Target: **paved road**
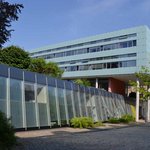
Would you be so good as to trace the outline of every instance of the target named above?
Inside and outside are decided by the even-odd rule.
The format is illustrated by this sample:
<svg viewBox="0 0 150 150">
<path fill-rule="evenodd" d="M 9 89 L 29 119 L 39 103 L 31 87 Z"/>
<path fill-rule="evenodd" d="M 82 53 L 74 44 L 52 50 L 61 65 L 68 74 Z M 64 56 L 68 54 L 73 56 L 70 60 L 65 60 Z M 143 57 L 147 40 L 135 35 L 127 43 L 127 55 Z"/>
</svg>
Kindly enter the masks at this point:
<svg viewBox="0 0 150 150">
<path fill-rule="evenodd" d="M 81 133 L 67 133 L 59 132 L 52 136 L 47 136 L 43 137 L 19 139 L 19 146 L 14 150 L 150 150 L 150 123 L 145 125 L 136 126 L 132 127 L 128 127 L 119 129 L 114 129 L 103 131 L 99 131 L 101 130 L 91 132 Z"/>
</svg>

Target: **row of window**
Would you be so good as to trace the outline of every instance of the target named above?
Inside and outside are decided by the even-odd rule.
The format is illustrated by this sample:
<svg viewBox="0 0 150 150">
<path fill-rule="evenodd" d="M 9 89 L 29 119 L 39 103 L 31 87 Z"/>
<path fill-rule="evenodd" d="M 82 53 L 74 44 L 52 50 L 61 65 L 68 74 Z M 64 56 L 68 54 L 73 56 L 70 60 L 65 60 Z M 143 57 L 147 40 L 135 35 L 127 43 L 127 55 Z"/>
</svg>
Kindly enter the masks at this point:
<svg viewBox="0 0 150 150">
<path fill-rule="evenodd" d="M 125 58 L 132 57 L 136 57 L 136 53 L 131 53 L 129 54 L 115 55 L 111 56 L 101 57 L 86 59 L 82 59 L 73 61 L 65 61 L 57 63 L 60 65 L 69 64 L 83 63 L 87 63 L 92 61 L 107 60 L 112 59 Z"/>
<path fill-rule="evenodd" d="M 55 53 L 47 55 L 39 56 L 40 57 L 45 58 L 43 59 L 48 59 L 62 57 L 76 55 L 88 53 L 90 53 L 104 51 L 116 49 L 123 48 L 132 47 L 136 46 L 136 40 L 132 40 L 130 41 L 122 42 L 111 44 L 98 46 L 87 48 L 75 50 L 67 51 L 65 52 Z"/>
<path fill-rule="evenodd" d="M 63 69 L 65 71 L 76 71 L 91 70 L 95 70 L 104 69 L 117 68 L 128 67 L 132 67 L 136 66 L 136 60 L 128 60 L 130 61 L 125 61 L 113 62 L 103 63 L 95 64 L 81 65 L 73 66 L 61 67 L 61 69 Z"/>
<path fill-rule="evenodd" d="M 31 53 L 31 56 L 33 56 L 37 54 L 39 54 L 55 51 L 62 50 L 72 48 L 83 46 L 88 45 L 100 43 L 113 41 L 118 40 L 122 40 L 134 37 L 136 37 L 137 34 L 135 33 L 131 34 L 125 35 L 115 37 L 109 38 L 98 40 L 88 42 L 76 44 L 74 45 L 70 45 L 66 46 L 53 49 L 50 49 L 42 51 Z"/>
</svg>

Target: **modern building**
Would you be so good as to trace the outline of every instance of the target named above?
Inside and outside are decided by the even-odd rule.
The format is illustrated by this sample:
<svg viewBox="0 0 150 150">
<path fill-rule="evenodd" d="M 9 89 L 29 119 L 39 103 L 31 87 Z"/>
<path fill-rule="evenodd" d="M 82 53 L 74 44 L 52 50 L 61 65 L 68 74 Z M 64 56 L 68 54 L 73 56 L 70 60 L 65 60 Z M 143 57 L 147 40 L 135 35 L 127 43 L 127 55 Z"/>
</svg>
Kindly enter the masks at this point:
<svg viewBox="0 0 150 150">
<path fill-rule="evenodd" d="M 88 87 L 80 86 L 71 82 L 63 80 L 53 78 L 45 75 L 27 71 L 12 67 L 0 64 L 0 111 L 4 112 L 11 121 L 12 125 L 16 128 L 24 128 L 24 129 L 36 127 L 39 128 L 44 127 L 48 127 L 68 125 L 71 118 L 76 117 L 86 116 L 91 117 L 96 121 L 101 120 L 106 120 L 111 117 L 119 117 L 125 114 L 131 114 L 131 109 L 129 105 L 125 103 L 123 96 L 105 91 L 106 90 L 97 89 L 92 87 Z"/>
<path fill-rule="evenodd" d="M 53 45 L 48 46 L 36 49 L 31 52 L 31 57 L 37 58 L 42 57 L 48 61 L 52 61 L 58 63 L 61 68 L 65 71 L 63 75 L 63 79 L 69 79 L 86 78 L 90 79 L 93 84 L 97 87 L 103 88 L 109 91 L 125 95 L 125 89 L 128 84 L 129 80 L 135 79 L 134 73 L 139 71 L 142 66 L 149 66 L 150 59 L 150 29 L 146 26 L 141 26 L 137 27 L 131 28 L 98 35 L 84 38 L 76 40 L 64 42 L 59 44 Z"/>
</svg>

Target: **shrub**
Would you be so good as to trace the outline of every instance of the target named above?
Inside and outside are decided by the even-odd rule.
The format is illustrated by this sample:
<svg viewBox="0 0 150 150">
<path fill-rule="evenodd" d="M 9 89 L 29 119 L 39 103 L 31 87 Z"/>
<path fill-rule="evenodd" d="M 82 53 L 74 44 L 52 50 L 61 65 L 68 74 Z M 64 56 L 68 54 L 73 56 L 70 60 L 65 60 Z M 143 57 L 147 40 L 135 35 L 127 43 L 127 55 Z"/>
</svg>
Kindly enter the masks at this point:
<svg viewBox="0 0 150 150">
<path fill-rule="evenodd" d="M 94 122 L 94 127 L 104 126 L 104 124 L 100 121 L 96 122 Z"/>
<path fill-rule="evenodd" d="M 11 147 L 13 147 L 16 143 L 16 138 L 14 133 L 14 129 L 13 128 L 9 122 L 9 120 L 5 117 L 4 113 L 0 112 L 0 149 L 4 150 L 11 149 Z"/>
<path fill-rule="evenodd" d="M 75 128 L 87 128 L 95 126 L 94 125 L 93 119 L 89 117 L 74 117 L 76 118 L 72 118 L 71 121 L 71 126 L 73 126 Z"/>
<path fill-rule="evenodd" d="M 119 119 L 117 118 L 111 118 L 107 121 L 110 123 L 120 123 Z"/>
<path fill-rule="evenodd" d="M 123 116 L 119 119 L 121 123 L 122 122 L 126 123 L 133 122 L 135 121 L 135 118 L 131 115 L 125 115 Z"/>
<path fill-rule="evenodd" d="M 136 121 L 135 120 L 135 118 L 131 115 L 124 115 L 120 118 L 111 118 L 107 121 L 110 123 L 128 123 Z"/>
</svg>

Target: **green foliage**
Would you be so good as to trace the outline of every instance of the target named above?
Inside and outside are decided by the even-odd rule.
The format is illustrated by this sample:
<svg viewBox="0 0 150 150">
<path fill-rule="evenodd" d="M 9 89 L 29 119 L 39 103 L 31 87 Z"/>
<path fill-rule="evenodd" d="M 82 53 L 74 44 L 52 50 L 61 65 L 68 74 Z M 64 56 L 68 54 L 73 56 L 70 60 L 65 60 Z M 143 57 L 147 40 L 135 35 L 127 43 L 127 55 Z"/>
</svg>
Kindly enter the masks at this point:
<svg viewBox="0 0 150 150">
<path fill-rule="evenodd" d="M 16 143 L 16 138 L 14 133 L 14 129 L 13 128 L 9 122 L 9 121 L 1 111 L 0 114 L 0 149 L 3 150 L 7 150 L 12 148 Z"/>
<path fill-rule="evenodd" d="M 73 81 L 75 82 L 75 83 L 80 85 L 87 86 L 91 86 L 91 84 L 89 80 L 85 79 L 77 79 Z"/>
<path fill-rule="evenodd" d="M 117 118 L 111 118 L 107 121 L 110 123 L 120 123 L 119 119 Z"/>
<path fill-rule="evenodd" d="M 46 61 L 42 58 L 33 58 L 32 60 L 31 58 L 31 63 L 29 67 L 29 70 L 34 72 L 43 73 L 45 72 Z"/>
<path fill-rule="evenodd" d="M 11 32 L 14 31 L 7 28 L 11 27 L 11 22 L 13 21 L 17 21 L 18 19 L 18 14 L 21 13 L 21 8 L 22 10 L 23 6 L 22 4 L 10 4 L 7 2 L 3 0 L 0 0 L 0 46 L 1 48 L 3 44 L 7 41 L 8 41 L 8 40 L 11 35 Z"/>
<path fill-rule="evenodd" d="M 71 126 L 73 126 L 75 128 L 87 128 L 95 126 L 94 125 L 93 119 L 88 117 L 74 117 L 76 118 L 72 118 L 71 121 Z"/>
<path fill-rule="evenodd" d="M 119 120 L 120 122 L 125 123 L 134 122 L 135 120 L 135 118 L 131 115 L 126 115 L 122 116 Z"/>
<path fill-rule="evenodd" d="M 100 121 L 96 122 L 94 122 L 94 127 L 104 126 L 104 124 Z"/>
<path fill-rule="evenodd" d="M 128 123 L 136 121 L 135 120 L 135 118 L 131 115 L 124 115 L 120 118 L 111 118 L 107 121 L 110 123 Z"/>
<path fill-rule="evenodd" d="M 48 62 L 46 65 L 45 70 L 45 74 L 50 75 L 54 77 L 62 78 L 61 77 L 64 71 L 60 69 L 56 63 L 52 62 Z"/>
<path fill-rule="evenodd" d="M 61 78 L 60 77 L 62 76 L 63 72 L 64 71 L 60 69 L 56 63 L 52 62 L 48 62 L 48 63 L 42 58 L 32 58 L 31 61 L 31 63 L 29 67 L 29 70 L 35 72 L 41 73 L 55 77 Z"/>
<path fill-rule="evenodd" d="M 43 58 L 30 58 L 29 53 L 20 48 L 16 46 L 9 46 L 11 47 L 7 47 L 0 50 L 0 63 L 3 64 L 8 64 L 10 66 L 16 67 L 22 69 L 26 69 L 30 71 L 41 73 L 55 77 L 61 78 L 60 77 L 62 76 L 63 72 L 64 71 L 60 69 L 56 63 L 50 62 L 47 63 Z"/>
<path fill-rule="evenodd" d="M 3 48 L 0 52 L 0 63 L 7 64 L 10 66 L 17 67 L 23 69 L 28 69 L 31 60 L 29 56 L 29 53 L 24 51 L 24 50 L 16 46 L 11 46 L 9 47 Z"/>
<path fill-rule="evenodd" d="M 150 90 L 149 92 L 150 84 L 150 69 L 147 67 L 145 67 L 143 66 L 140 71 L 135 74 L 138 79 L 139 79 L 140 85 L 138 88 L 137 83 L 136 81 L 130 81 L 129 84 L 134 87 L 135 91 L 139 91 L 140 95 L 140 99 L 143 100 L 148 100 L 148 99 L 150 96 Z"/>
</svg>

